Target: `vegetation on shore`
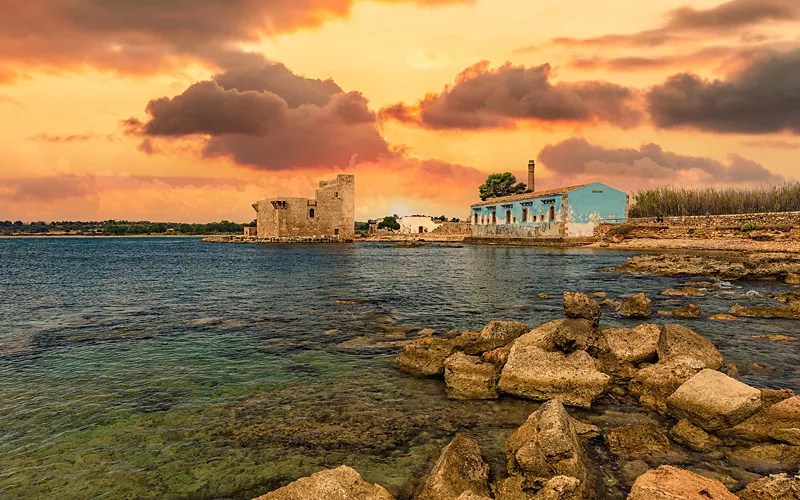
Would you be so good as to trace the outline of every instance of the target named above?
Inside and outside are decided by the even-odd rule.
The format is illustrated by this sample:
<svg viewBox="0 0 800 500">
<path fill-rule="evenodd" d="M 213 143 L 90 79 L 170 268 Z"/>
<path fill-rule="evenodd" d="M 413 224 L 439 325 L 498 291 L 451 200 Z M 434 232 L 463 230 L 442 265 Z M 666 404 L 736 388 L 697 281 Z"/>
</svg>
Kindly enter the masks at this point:
<svg viewBox="0 0 800 500">
<path fill-rule="evenodd" d="M 691 216 L 720 215 L 769 212 L 785 212 L 800 211 L 800 182 L 790 182 L 778 186 L 760 187 L 699 188 L 695 189 L 673 187 L 669 186 L 640 191 L 634 195 L 634 202 L 629 212 L 630 217 Z"/>
<path fill-rule="evenodd" d="M 44 222 L 0 221 L 0 235 L 36 235 L 59 234 L 94 235 L 162 235 L 166 234 L 187 235 L 226 234 L 241 234 L 245 225 L 224 220 L 220 222 L 204 223 L 182 223 L 139 221 L 124 221 L 108 220 L 106 221 L 76 221 Z"/>
</svg>

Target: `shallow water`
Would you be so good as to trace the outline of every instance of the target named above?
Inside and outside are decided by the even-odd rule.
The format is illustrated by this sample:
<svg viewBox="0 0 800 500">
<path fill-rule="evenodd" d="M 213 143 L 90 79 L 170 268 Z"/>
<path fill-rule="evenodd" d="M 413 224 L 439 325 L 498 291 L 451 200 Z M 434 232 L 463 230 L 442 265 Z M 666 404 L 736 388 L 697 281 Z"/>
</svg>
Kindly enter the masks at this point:
<svg viewBox="0 0 800 500">
<path fill-rule="evenodd" d="M 207 244 L 195 239 L 0 239 L 0 498 L 251 498 L 313 471 L 346 463 L 403 497 L 457 430 L 477 437 L 496 472 L 503 467 L 502 444 L 505 437 L 539 405 L 510 398 L 486 402 L 447 401 L 442 381 L 407 378 L 392 366 L 398 348 L 379 343 L 409 339 L 418 328 L 479 329 L 489 320 L 519 320 L 535 325 L 561 317 L 560 294 L 565 290 L 605 291 L 613 298 L 642 291 L 654 299 L 654 309 L 673 309 L 691 300 L 709 316 L 734 306 L 770 303 L 751 291 L 787 291 L 785 285 L 765 283 L 733 284 L 703 297 L 671 301 L 656 295 L 668 287 L 679 287 L 684 279 L 620 276 L 594 270 L 623 263 L 630 252 L 467 246 L 460 248 L 391 248 L 381 244 L 330 246 L 266 246 Z M 752 334 L 773 333 L 798 337 L 796 321 L 747 320 L 735 323 L 680 320 L 715 343 L 727 361 L 743 366 L 754 361 L 775 367 L 774 374 L 741 377 L 754 386 L 800 390 L 800 345 L 749 338 Z M 606 313 L 602 323 L 610 327 L 637 324 Z M 590 420 L 603 419 L 602 409 L 583 415 Z M 654 322 L 676 321 L 655 316 Z"/>
</svg>

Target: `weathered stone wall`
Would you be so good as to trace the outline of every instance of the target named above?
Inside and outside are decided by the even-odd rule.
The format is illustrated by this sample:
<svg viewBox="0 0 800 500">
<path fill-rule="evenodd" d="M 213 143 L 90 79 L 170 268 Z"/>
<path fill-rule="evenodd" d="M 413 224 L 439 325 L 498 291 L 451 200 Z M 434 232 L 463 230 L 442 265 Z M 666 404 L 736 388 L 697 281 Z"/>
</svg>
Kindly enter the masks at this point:
<svg viewBox="0 0 800 500">
<path fill-rule="evenodd" d="M 438 234 L 471 234 L 471 226 L 470 222 L 445 222 L 431 232 Z"/>
<path fill-rule="evenodd" d="M 739 227 L 744 224 L 749 222 L 759 226 L 800 226 L 800 212 L 771 212 L 767 213 L 738 214 L 730 215 L 692 216 L 670 217 L 664 217 L 663 222 L 659 221 L 657 222 L 655 218 L 635 218 L 629 219 L 629 222 L 636 225 L 653 224 L 672 226 L 686 226 L 690 227 L 713 226 L 728 226 Z"/>
<path fill-rule="evenodd" d="M 709 227 L 673 226 L 657 224 L 645 224 L 635 225 L 631 224 L 626 226 L 624 237 L 628 239 L 644 238 L 649 239 L 712 239 L 723 238 L 728 239 L 741 238 L 759 241 L 792 240 L 796 241 L 800 240 L 800 227 L 782 226 L 765 227 L 751 231 L 741 232 L 737 226 L 713 226 Z M 603 224 L 598 226 L 595 231 L 595 237 L 600 240 L 610 239 L 609 232 L 618 225 Z"/>
<path fill-rule="evenodd" d="M 562 237 L 563 223 L 559 221 L 549 222 L 546 221 L 534 224 L 499 224 L 477 225 L 472 226 L 471 234 L 473 237 L 490 238 L 558 238 Z"/>
<path fill-rule="evenodd" d="M 316 194 L 316 199 L 296 198 L 274 198 L 260 201 L 253 205 L 257 213 L 257 237 L 261 239 L 270 238 L 316 238 L 337 236 L 343 240 L 354 240 L 355 198 L 354 175 L 338 175 L 336 180 L 321 182 Z"/>
</svg>

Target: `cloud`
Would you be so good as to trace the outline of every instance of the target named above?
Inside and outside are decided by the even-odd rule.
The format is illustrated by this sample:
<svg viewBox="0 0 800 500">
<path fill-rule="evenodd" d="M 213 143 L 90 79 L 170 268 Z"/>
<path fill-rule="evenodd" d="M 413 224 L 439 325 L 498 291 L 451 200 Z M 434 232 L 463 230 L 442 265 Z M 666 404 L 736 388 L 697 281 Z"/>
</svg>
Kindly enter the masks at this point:
<svg viewBox="0 0 800 500">
<path fill-rule="evenodd" d="M 189 60 L 210 60 L 224 46 L 232 47 L 265 37 L 318 26 L 329 20 L 346 17 L 357 0 L 175 0 L 168 1 L 94 0 L 0 0 L 0 62 L 12 66 L 30 68 L 59 68 L 80 69 L 86 66 L 139 74 L 151 74 L 184 64 Z M 473 0 L 382 0 L 388 3 L 411 3 L 426 6 L 471 3 Z"/>
<path fill-rule="evenodd" d="M 610 177 L 621 182 L 645 185 L 692 182 L 712 184 L 761 183 L 778 183 L 784 180 L 781 176 L 775 174 L 756 162 L 737 155 L 730 155 L 727 164 L 711 158 L 688 156 L 666 151 L 657 144 L 647 144 L 638 149 L 628 148 L 607 148 L 591 144 L 584 139 L 574 138 L 543 148 L 538 157 L 539 161 L 558 178 L 579 178 L 588 181 Z"/>
<path fill-rule="evenodd" d="M 708 80 L 690 73 L 677 74 L 649 90 L 646 96 L 647 105 L 653 121 L 659 128 L 688 128 L 721 133 L 765 134 L 786 131 L 800 135 L 800 49 L 787 52 L 770 52 L 762 55 L 736 72 L 721 80 Z"/>
<path fill-rule="evenodd" d="M 589 38 L 556 38 L 551 41 L 557 45 L 577 47 L 610 47 L 614 46 L 655 47 L 670 43 L 689 40 L 697 36 L 727 36 L 732 31 L 760 25 L 770 22 L 789 22 L 800 21 L 800 3 L 795 0 L 731 0 L 710 8 L 700 9 L 686 6 L 667 12 L 666 21 L 658 28 L 645 30 L 630 34 L 611 34 Z"/>
<path fill-rule="evenodd" d="M 610 58 L 596 57 L 585 58 L 581 57 L 573 59 L 569 64 L 572 68 L 587 70 L 605 69 L 613 71 L 643 71 L 657 69 L 691 66 L 716 62 L 723 58 L 737 53 L 741 50 L 735 47 L 723 46 L 708 46 L 692 52 L 682 54 L 664 55 L 631 56 Z"/>
<path fill-rule="evenodd" d="M 759 141 L 750 141 L 742 143 L 743 146 L 747 147 L 769 149 L 800 149 L 800 142 L 794 142 L 779 140 L 763 140 Z"/>
<path fill-rule="evenodd" d="M 142 122 L 134 118 L 125 121 L 127 131 L 147 138 L 139 148 L 148 154 L 159 150 L 156 140 L 195 137 L 202 143 L 202 154 L 206 157 L 228 157 L 239 164 L 261 169 L 274 170 L 309 167 L 344 166 L 354 161 L 374 161 L 393 152 L 376 128 L 374 114 L 369 110 L 367 101 L 359 92 L 345 92 L 332 81 L 313 80 L 293 74 L 281 64 L 251 58 L 246 62 L 251 66 L 236 66 L 208 80 L 194 84 L 178 96 L 153 100 L 145 108 L 150 119 Z"/>
<path fill-rule="evenodd" d="M 39 134 L 28 138 L 29 141 L 49 143 L 68 143 L 89 141 L 102 136 L 95 134 L 76 134 L 60 136 L 59 135 Z"/>
<path fill-rule="evenodd" d="M 465 70 L 459 74 L 454 85 L 446 87 L 440 94 L 430 94 L 413 106 L 398 104 L 384 108 L 380 113 L 381 118 L 397 120 L 431 129 L 479 129 L 512 127 L 518 122 L 524 121 L 546 123 L 591 123 L 604 122 L 627 129 L 638 124 L 642 119 L 635 90 L 603 81 L 589 81 L 569 83 L 554 83 L 550 81 L 551 69 L 548 64 L 529 68 L 507 64 L 492 70 L 486 60 Z"/>
</svg>

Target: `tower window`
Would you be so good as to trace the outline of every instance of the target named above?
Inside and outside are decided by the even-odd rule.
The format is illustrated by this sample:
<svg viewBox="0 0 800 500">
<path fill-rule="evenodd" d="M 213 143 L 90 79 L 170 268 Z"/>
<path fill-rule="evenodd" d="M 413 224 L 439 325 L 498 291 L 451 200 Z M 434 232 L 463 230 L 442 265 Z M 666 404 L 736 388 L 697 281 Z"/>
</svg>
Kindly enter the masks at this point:
<svg viewBox="0 0 800 500">
<path fill-rule="evenodd" d="M 314 218 L 315 216 L 315 210 L 316 209 L 313 208 L 309 209 L 309 216 L 310 218 Z"/>
</svg>

